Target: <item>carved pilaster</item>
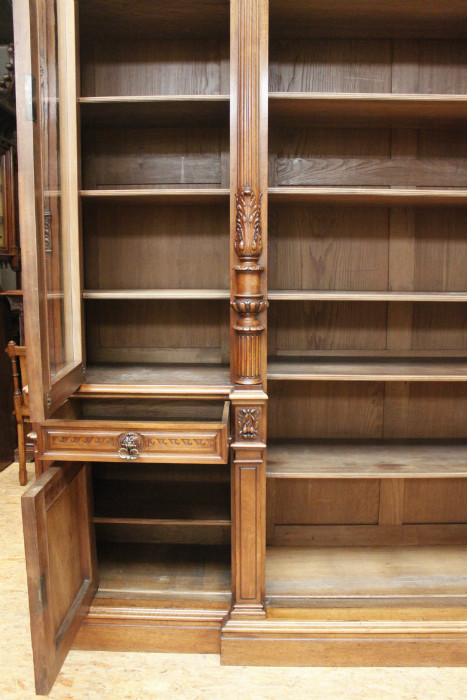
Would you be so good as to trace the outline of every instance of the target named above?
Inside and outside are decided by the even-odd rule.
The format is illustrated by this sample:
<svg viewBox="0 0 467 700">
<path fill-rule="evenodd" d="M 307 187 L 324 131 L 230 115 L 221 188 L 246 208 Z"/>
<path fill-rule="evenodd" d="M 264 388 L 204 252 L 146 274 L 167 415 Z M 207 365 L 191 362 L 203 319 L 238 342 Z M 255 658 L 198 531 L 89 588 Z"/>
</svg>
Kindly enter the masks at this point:
<svg viewBox="0 0 467 700">
<path fill-rule="evenodd" d="M 232 305 L 236 315 L 233 326 L 235 333 L 236 372 L 235 383 L 246 387 L 260 385 L 262 381 L 261 371 L 264 366 L 262 355 L 264 345 L 262 338 L 264 327 L 260 316 L 268 306 L 261 291 L 261 276 L 264 270 L 260 262 L 263 248 L 261 174 L 259 145 L 260 141 L 260 82 L 261 20 L 263 5 L 262 0 L 237 0 L 236 7 L 238 14 L 238 44 L 237 59 L 238 93 L 236 124 L 237 162 L 237 189 L 235 195 L 235 236 L 233 249 L 235 278 Z"/>
<path fill-rule="evenodd" d="M 263 282 L 264 268 L 265 230 L 267 195 L 267 147 L 261 134 L 261 122 L 267 109 L 267 84 L 260 81 L 267 75 L 267 0 L 232 0 L 233 47 L 231 68 L 236 86 L 237 103 L 231 131 L 231 148 L 236 154 L 234 161 L 234 194 L 231 212 L 232 239 L 231 248 L 233 278 L 231 302 L 234 334 L 233 359 L 235 388 L 231 395 L 234 439 L 232 445 L 232 602 L 231 619 L 264 619 L 265 575 L 265 499 L 266 483 L 265 446 L 266 434 L 265 353 L 265 312 L 267 308 Z"/>
</svg>

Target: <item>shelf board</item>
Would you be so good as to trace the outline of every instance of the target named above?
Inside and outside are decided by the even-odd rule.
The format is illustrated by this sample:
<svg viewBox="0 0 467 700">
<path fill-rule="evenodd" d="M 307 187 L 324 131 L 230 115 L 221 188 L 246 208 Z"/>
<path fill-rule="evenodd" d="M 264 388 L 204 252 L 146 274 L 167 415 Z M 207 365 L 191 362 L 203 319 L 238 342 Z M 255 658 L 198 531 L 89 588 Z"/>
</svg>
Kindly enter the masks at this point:
<svg viewBox="0 0 467 700">
<path fill-rule="evenodd" d="M 95 97 L 81 97 L 77 100 L 80 106 L 81 122 L 84 127 L 92 127 L 103 128 L 139 127 L 211 126 L 228 125 L 229 117 L 229 95 L 161 95 L 159 96 L 117 96 Z"/>
<path fill-rule="evenodd" d="M 353 599 L 385 598 L 394 600 L 451 596 L 462 599 L 465 605 L 467 582 L 467 565 L 466 548 L 462 546 L 417 546 L 359 547 L 319 547 L 291 546 L 283 547 L 271 546 L 267 548 L 266 561 L 266 601 L 271 604 L 316 603 L 321 599 L 344 599 L 348 604 Z"/>
<path fill-rule="evenodd" d="M 227 398 L 231 390 L 229 365 L 207 364 L 134 364 L 108 364 L 88 365 L 86 375 L 86 380 L 73 395 L 79 397 L 93 396 L 97 397 L 128 396 L 149 396 L 153 397 L 166 396 L 201 396 L 205 398 L 220 397 Z"/>
<path fill-rule="evenodd" d="M 380 206 L 393 207 L 397 206 L 420 207 L 450 207 L 467 206 L 467 189 L 417 189 L 352 187 L 354 188 L 338 187 L 269 187 L 268 192 L 270 204 L 306 204 L 360 206 Z"/>
<path fill-rule="evenodd" d="M 230 547 L 186 545 L 147 544 L 118 542 L 114 543 L 100 542 L 98 546 L 98 556 L 100 581 L 98 593 L 99 597 L 186 600 L 203 600 L 218 601 L 231 600 Z"/>
<path fill-rule="evenodd" d="M 463 125 L 467 117 L 467 95 L 410 95 L 379 93 L 278 93 L 271 92 L 269 96 L 269 112 L 271 124 L 297 127 L 310 125 L 368 127 L 374 126 L 383 127 L 387 126 L 410 127 Z"/>
<path fill-rule="evenodd" d="M 467 359 L 444 358 L 440 360 L 434 359 L 404 359 L 360 358 L 356 359 L 336 358 L 291 358 L 287 360 L 281 359 L 272 359 L 268 361 L 268 371 L 267 375 L 269 380 L 281 380 L 362 381 L 467 381 Z"/>
<path fill-rule="evenodd" d="M 139 189 L 134 189 L 113 189 L 81 190 L 80 195 L 83 202 L 93 202 L 101 204 L 109 204 L 113 205 L 120 204 L 142 205 L 155 204 L 166 205 L 197 204 L 201 205 L 210 204 L 216 204 L 224 202 L 228 204 L 231 190 L 223 188 L 184 188 L 173 188 L 159 189 L 155 188 Z"/>
<path fill-rule="evenodd" d="M 150 525 L 158 525 L 184 527 L 206 527 L 206 526 L 230 528 L 231 524 L 231 520 L 224 518 L 212 519 L 202 519 L 201 517 L 196 519 L 183 518 L 154 518 L 132 517 L 130 518 L 120 517 L 97 516 L 92 519 L 95 524 Z"/>
<path fill-rule="evenodd" d="M 270 290 L 268 293 L 269 300 L 286 301 L 379 301 L 446 302 L 463 302 L 467 301 L 467 292 L 414 292 L 392 291 L 353 291 L 337 290 L 333 291 L 325 290 Z"/>
<path fill-rule="evenodd" d="M 267 443 L 267 478 L 333 478 L 377 478 L 462 478 L 467 476 L 467 442 L 448 441 L 426 442 L 362 441 L 333 441 L 273 440 Z"/>
<path fill-rule="evenodd" d="M 114 299 L 115 300 L 174 300 L 178 299 L 203 300 L 215 300 L 230 299 L 230 290 L 206 289 L 130 289 L 128 290 L 84 290 L 82 294 L 83 299 L 104 300 Z"/>
</svg>

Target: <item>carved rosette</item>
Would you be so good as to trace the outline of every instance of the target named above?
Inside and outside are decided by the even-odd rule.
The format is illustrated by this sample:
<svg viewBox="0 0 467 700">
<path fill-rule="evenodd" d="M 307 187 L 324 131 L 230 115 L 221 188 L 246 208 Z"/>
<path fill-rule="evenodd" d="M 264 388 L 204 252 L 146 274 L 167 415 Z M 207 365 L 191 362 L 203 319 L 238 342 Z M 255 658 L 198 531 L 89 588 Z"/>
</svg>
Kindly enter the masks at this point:
<svg viewBox="0 0 467 700">
<path fill-rule="evenodd" d="M 231 304 L 238 316 L 234 325 L 236 335 L 237 367 L 236 383 L 243 385 L 256 385 L 261 383 L 261 333 L 265 330 L 258 316 L 268 307 L 261 291 L 261 275 L 264 269 L 258 262 L 262 252 L 261 211 L 261 194 L 258 188 L 245 187 L 239 189 L 236 194 L 236 233 L 234 247 L 240 263 L 234 267 L 237 280 L 235 297 Z"/>
</svg>

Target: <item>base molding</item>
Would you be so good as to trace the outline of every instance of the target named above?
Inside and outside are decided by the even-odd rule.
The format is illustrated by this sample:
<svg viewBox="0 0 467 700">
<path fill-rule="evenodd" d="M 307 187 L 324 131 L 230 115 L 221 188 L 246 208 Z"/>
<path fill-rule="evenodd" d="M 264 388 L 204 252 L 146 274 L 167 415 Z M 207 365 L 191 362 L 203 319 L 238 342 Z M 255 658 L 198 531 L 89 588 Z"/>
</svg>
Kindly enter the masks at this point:
<svg viewBox="0 0 467 700">
<path fill-rule="evenodd" d="M 221 646 L 221 664 L 226 665 L 274 666 L 461 666 L 467 664 L 467 620 L 379 620 L 349 621 L 345 620 L 275 619 L 268 618 L 263 622 L 231 621 L 222 629 Z"/>
<path fill-rule="evenodd" d="M 229 612 L 228 608 L 164 607 L 151 607 L 147 603 L 141 606 L 133 604 L 106 604 L 100 601 L 92 606 L 77 635 L 73 647 L 82 650 L 134 651 L 219 654 L 221 628 Z"/>
<path fill-rule="evenodd" d="M 332 608 L 326 609 L 266 608 L 266 617 L 248 617 L 232 616 L 228 608 L 218 605 L 209 607 L 162 604 L 156 607 L 148 601 L 122 601 L 99 599 L 93 604 L 76 637 L 74 648 L 83 650 L 140 651 L 219 654 L 222 665 L 268 666 L 467 666 L 467 610 L 463 605 L 442 607 L 402 608 Z"/>
<path fill-rule="evenodd" d="M 229 616 L 231 620 L 260 619 L 266 619 L 266 611 L 263 604 L 259 603 L 254 604 L 234 604 Z M 230 623 L 227 621 L 226 626 Z"/>
</svg>

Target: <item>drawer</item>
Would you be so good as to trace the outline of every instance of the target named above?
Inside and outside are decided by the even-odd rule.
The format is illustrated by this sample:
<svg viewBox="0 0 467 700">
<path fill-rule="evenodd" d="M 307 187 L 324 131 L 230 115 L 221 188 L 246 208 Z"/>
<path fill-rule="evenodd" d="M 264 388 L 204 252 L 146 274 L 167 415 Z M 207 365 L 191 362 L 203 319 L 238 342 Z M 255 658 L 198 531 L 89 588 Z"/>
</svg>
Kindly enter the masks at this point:
<svg viewBox="0 0 467 700">
<path fill-rule="evenodd" d="M 225 464 L 228 460 L 229 424 L 229 402 L 220 401 L 140 400 L 77 398 L 66 402 L 53 417 L 38 426 L 38 448 L 43 460 L 123 461 L 129 464 L 136 462 L 210 463 Z"/>
</svg>

